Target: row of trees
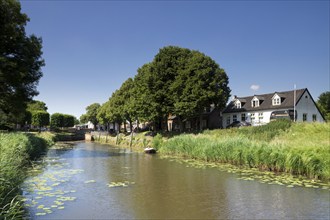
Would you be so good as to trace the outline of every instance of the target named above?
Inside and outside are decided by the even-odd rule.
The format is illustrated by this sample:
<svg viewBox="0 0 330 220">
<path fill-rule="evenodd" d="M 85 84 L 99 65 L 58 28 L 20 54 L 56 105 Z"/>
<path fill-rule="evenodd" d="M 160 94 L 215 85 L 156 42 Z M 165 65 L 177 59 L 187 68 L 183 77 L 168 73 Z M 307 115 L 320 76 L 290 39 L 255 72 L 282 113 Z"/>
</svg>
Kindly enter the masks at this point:
<svg viewBox="0 0 330 220">
<path fill-rule="evenodd" d="M 55 113 L 50 116 L 50 115 L 47 111 L 48 108 L 44 102 L 35 100 L 33 100 L 27 104 L 27 107 L 25 115 L 25 125 L 32 125 L 39 128 L 45 127 L 50 125 L 51 128 L 58 128 L 73 127 L 74 125 L 79 123 L 79 122 L 74 116 L 66 114 L 59 113 Z"/>
<path fill-rule="evenodd" d="M 96 124 L 98 123 L 105 124 L 113 122 L 124 123 L 128 121 L 131 126 L 133 121 L 154 122 L 156 129 L 166 129 L 167 123 L 164 123 L 167 119 L 169 115 L 176 115 L 180 121 L 191 117 L 195 117 L 203 113 L 204 109 L 212 104 L 217 108 L 224 108 L 230 95 L 230 90 L 228 86 L 228 78 L 224 70 L 212 59 L 201 52 L 193 50 L 172 46 L 168 46 L 159 50 L 159 52 L 154 58 L 152 62 L 146 64 L 139 68 L 135 77 L 127 79 L 118 90 L 114 92 L 107 102 L 101 105 L 94 103 L 86 108 L 87 113 L 80 118 L 82 122 L 88 120 Z"/>
</svg>

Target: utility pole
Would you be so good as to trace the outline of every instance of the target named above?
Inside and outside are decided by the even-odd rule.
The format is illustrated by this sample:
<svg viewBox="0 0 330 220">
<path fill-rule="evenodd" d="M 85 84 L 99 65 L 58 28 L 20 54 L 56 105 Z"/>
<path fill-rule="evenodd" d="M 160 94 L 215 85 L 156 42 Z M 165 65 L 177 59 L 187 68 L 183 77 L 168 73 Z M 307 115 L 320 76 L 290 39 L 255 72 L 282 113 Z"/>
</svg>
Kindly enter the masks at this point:
<svg viewBox="0 0 330 220">
<path fill-rule="evenodd" d="M 296 112 L 295 108 L 296 104 L 296 84 L 294 84 L 294 123 L 296 120 Z"/>
</svg>

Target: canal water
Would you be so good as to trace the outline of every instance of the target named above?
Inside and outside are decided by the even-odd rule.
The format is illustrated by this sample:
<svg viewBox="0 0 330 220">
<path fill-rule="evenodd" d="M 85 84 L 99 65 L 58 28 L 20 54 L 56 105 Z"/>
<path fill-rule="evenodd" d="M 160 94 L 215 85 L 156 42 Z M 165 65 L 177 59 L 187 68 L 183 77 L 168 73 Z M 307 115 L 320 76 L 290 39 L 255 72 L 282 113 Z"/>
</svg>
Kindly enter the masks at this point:
<svg viewBox="0 0 330 220">
<path fill-rule="evenodd" d="M 163 159 L 156 155 L 148 155 L 99 144 L 82 142 L 74 144 L 70 149 L 50 149 L 40 172 L 40 167 L 31 171 L 31 175 L 24 184 L 24 195 L 31 219 L 148 219 L 167 219 L 171 218 L 180 219 L 317 219 L 329 219 L 329 190 L 300 187 L 294 187 L 290 188 L 285 186 L 266 184 L 255 181 L 246 181 L 239 179 L 237 174 L 220 171 L 215 168 L 198 169 L 169 159 Z"/>
</svg>

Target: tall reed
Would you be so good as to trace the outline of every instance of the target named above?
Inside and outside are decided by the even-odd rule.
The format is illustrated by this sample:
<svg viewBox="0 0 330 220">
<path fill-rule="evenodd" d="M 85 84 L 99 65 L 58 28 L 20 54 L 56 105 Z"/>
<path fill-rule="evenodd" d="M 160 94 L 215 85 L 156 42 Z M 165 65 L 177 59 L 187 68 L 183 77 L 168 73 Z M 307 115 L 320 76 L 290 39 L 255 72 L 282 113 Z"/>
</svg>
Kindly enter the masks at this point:
<svg viewBox="0 0 330 220">
<path fill-rule="evenodd" d="M 281 120 L 264 126 L 239 129 L 232 129 L 209 131 L 196 135 L 182 135 L 174 137 L 162 143 L 159 151 L 164 154 L 221 163 L 228 163 L 240 166 L 278 172 L 285 172 L 293 174 L 302 175 L 312 178 L 330 180 L 330 168 L 329 161 L 330 155 L 329 146 L 329 124 L 316 124 L 298 123 L 291 125 L 291 122 Z"/>
<path fill-rule="evenodd" d="M 43 138 L 37 136 L 39 135 L 20 133 L 0 133 L 0 219 L 17 219 L 23 217 L 23 210 L 20 198 L 21 191 L 20 186 L 26 177 L 26 168 L 29 164 L 31 160 L 35 159 L 45 152 L 48 146 L 53 143 L 51 135 L 46 136 L 46 134 L 40 135 L 38 136 L 43 136 Z"/>
</svg>

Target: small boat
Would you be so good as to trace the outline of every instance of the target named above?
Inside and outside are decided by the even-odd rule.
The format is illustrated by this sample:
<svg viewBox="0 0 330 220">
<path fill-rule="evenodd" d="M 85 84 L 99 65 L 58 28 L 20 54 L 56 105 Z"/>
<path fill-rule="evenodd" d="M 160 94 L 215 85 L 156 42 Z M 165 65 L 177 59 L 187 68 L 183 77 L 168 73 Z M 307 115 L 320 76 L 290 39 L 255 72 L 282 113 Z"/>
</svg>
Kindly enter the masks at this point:
<svg viewBox="0 0 330 220">
<path fill-rule="evenodd" d="M 144 152 L 150 154 L 155 154 L 156 153 L 156 149 L 147 147 L 147 148 L 144 149 Z"/>
</svg>

